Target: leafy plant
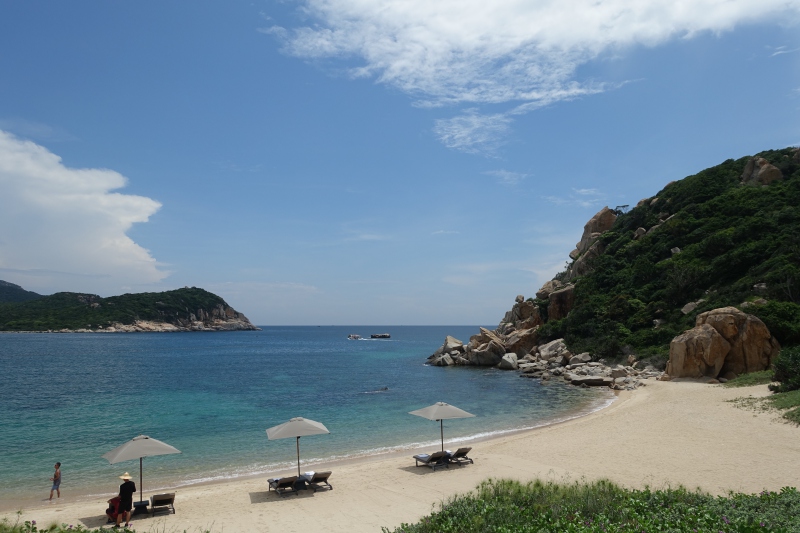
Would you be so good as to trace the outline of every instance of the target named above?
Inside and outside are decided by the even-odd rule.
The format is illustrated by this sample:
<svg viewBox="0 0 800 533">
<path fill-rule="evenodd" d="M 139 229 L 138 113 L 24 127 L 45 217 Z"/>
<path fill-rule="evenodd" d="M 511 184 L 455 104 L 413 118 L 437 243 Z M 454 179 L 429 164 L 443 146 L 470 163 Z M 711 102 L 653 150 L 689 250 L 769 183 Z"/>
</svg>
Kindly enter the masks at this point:
<svg viewBox="0 0 800 533">
<path fill-rule="evenodd" d="M 489 480 L 483 482 L 472 492 L 454 497 L 441 504 L 439 509 L 415 524 L 402 524 L 393 533 L 552 532 L 595 533 L 640 532 L 644 533 L 667 532 L 780 532 L 797 531 L 800 527 L 800 495 L 795 488 L 785 488 L 778 492 L 765 491 L 759 494 L 731 493 L 723 497 L 715 497 L 699 491 L 689 491 L 683 488 L 659 490 L 627 490 L 605 480 L 586 483 L 560 483 L 537 480 L 524 484 L 513 480 Z M 390 533 L 389 529 L 383 528 L 384 533 Z"/>
</svg>

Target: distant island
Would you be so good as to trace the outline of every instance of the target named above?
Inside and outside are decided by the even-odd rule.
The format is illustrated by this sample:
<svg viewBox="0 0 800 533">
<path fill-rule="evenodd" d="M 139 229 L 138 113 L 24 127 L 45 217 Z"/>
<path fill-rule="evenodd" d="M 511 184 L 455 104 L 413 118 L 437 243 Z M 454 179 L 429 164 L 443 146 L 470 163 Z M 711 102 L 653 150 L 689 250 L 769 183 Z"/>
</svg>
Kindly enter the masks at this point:
<svg viewBox="0 0 800 533">
<path fill-rule="evenodd" d="M 61 292 L 46 296 L 28 291 L 17 285 L 0 280 L 0 332 L 166 332 L 259 330 L 245 316 L 231 307 L 220 297 L 203 289 L 194 287 L 156 293 L 127 294 L 105 298 L 92 294 Z"/>
</svg>

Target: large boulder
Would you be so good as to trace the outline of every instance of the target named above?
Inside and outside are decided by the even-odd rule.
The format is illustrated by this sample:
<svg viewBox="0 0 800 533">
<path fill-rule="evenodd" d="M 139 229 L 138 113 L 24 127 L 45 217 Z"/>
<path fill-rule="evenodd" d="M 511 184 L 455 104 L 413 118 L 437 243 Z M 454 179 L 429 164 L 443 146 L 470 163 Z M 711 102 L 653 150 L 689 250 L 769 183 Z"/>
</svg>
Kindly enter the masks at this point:
<svg viewBox="0 0 800 533">
<path fill-rule="evenodd" d="M 571 376 L 570 383 L 577 386 L 584 384 L 588 386 L 607 386 L 612 385 L 614 381 L 613 378 L 605 376 L 591 376 L 593 375 L 581 376 L 573 374 Z"/>
<path fill-rule="evenodd" d="M 506 353 L 501 359 L 497 367 L 504 370 L 514 370 L 518 369 L 518 362 L 517 355 L 513 353 Z"/>
<path fill-rule="evenodd" d="M 465 351 L 464 350 L 463 342 L 449 335 L 448 334 L 442 347 L 442 353 L 448 353 L 454 350 L 461 352 Z"/>
<path fill-rule="evenodd" d="M 505 345 L 507 352 L 514 352 L 518 357 L 522 357 L 530 352 L 538 343 L 538 327 L 534 328 L 524 329 L 515 331 L 508 336 L 506 340 Z"/>
<path fill-rule="evenodd" d="M 585 252 L 600 235 L 611 228 L 617 217 L 616 213 L 606 206 L 597 213 L 585 224 L 583 234 L 580 241 L 576 245 L 576 249 L 569 255 L 574 259 Z"/>
<path fill-rule="evenodd" d="M 503 346 L 504 342 L 503 339 L 498 334 L 481 326 L 479 334 L 471 336 L 468 345 L 468 349 L 470 348 L 475 349 L 482 345 L 490 342 L 494 342 Z"/>
<path fill-rule="evenodd" d="M 768 369 L 780 350 L 780 346 L 777 340 L 773 337 L 764 323 L 756 317 L 745 313 L 734 307 L 726 307 L 699 314 L 696 320 L 697 325 L 707 324 L 714 328 L 731 346 L 721 370 L 722 375 L 732 372 L 737 375 Z"/>
<path fill-rule="evenodd" d="M 751 158 L 747 163 L 741 178 L 742 185 L 768 185 L 774 181 L 783 180 L 783 175 L 779 168 L 771 164 L 764 158 L 759 157 L 757 158 Z"/>
<path fill-rule="evenodd" d="M 506 353 L 504 346 L 501 344 L 493 340 L 488 343 L 467 351 L 466 357 L 471 364 L 479 366 L 494 366 L 500 363 L 501 360 Z"/>
<path fill-rule="evenodd" d="M 553 279 L 545 283 L 536 294 L 536 299 L 547 299 L 551 293 L 563 287 L 563 284 L 559 280 Z"/>
<path fill-rule="evenodd" d="M 445 354 L 438 356 L 434 358 L 429 362 L 434 366 L 453 366 L 455 363 L 451 356 L 445 353 Z"/>
<path fill-rule="evenodd" d="M 571 280 L 589 273 L 592 269 L 592 261 L 601 255 L 605 250 L 604 244 L 600 241 L 596 241 L 579 257 L 572 264 L 567 275 L 567 279 Z"/>
<path fill-rule="evenodd" d="M 717 378 L 723 366 L 731 346 L 715 328 L 707 324 L 703 324 L 691 329 L 674 338 L 670 344 L 670 354 L 665 373 L 672 377 L 690 377 L 694 378 L 707 377 Z"/>
<path fill-rule="evenodd" d="M 566 317 L 569 312 L 572 308 L 574 303 L 574 285 L 568 285 L 567 287 L 551 293 L 549 296 L 548 315 L 548 320 L 558 320 Z"/>
<path fill-rule="evenodd" d="M 543 345 L 539 346 L 538 350 L 541 359 L 547 361 L 555 358 L 559 356 L 567 357 L 569 353 L 568 349 L 563 339 L 557 339 Z"/>
</svg>

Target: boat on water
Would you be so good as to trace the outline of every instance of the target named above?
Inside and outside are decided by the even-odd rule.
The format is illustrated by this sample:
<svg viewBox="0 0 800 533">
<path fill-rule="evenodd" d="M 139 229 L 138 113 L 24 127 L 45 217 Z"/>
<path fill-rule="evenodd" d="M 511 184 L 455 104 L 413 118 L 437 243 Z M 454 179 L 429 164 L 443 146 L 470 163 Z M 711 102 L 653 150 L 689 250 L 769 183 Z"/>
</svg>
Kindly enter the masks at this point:
<svg viewBox="0 0 800 533">
<path fill-rule="evenodd" d="M 387 339 L 391 338 L 390 334 L 388 333 L 382 333 L 380 334 L 372 334 L 371 333 L 370 338 L 375 339 Z"/>
<path fill-rule="evenodd" d="M 357 334 L 349 334 L 347 338 L 349 339 L 347 340 L 360 340 L 361 338 L 361 336 Z"/>
</svg>

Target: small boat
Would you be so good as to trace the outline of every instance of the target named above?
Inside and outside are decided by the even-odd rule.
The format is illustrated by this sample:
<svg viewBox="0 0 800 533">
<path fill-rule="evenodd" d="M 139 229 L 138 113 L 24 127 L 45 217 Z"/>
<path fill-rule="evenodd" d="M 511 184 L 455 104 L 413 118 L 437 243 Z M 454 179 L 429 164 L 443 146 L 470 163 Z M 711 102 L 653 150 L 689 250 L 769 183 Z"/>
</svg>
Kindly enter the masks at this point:
<svg viewBox="0 0 800 533">
<path fill-rule="evenodd" d="M 361 338 L 361 336 L 357 334 L 351 334 L 346 337 L 350 340 L 360 340 Z"/>
<path fill-rule="evenodd" d="M 387 339 L 391 338 L 390 334 L 386 333 L 381 333 L 383 334 L 372 334 L 369 336 L 373 339 Z"/>
</svg>

